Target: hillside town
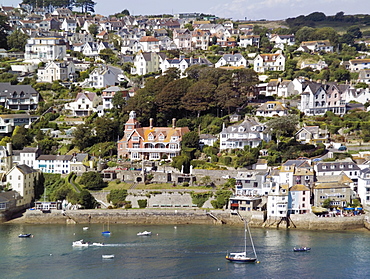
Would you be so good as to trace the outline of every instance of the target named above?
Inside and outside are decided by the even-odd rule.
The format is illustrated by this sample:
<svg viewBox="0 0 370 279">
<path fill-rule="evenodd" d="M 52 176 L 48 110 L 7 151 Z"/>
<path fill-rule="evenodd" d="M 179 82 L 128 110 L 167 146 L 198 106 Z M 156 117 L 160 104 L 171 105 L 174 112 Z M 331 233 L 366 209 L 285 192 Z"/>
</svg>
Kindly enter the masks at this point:
<svg viewBox="0 0 370 279">
<path fill-rule="evenodd" d="M 263 22 L 237 22 L 199 13 L 183 13 L 167 17 L 131 16 L 128 11 L 109 16 L 77 12 L 65 7 L 43 8 L 21 3 L 18 7 L 0 6 L 0 21 L 4 26 L 7 42 L 0 50 L 0 174 L 1 178 L 0 209 L 4 220 L 25 209 L 64 210 L 75 208 L 120 208 L 183 209 L 196 208 L 229 210 L 230 214 L 260 212 L 265 225 L 279 225 L 282 221 L 288 223 L 292 215 L 311 215 L 318 218 L 361 216 L 370 204 L 370 124 L 369 102 L 370 96 L 370 32 L 362 31 L 353 24 L 343 36 L 330 27 L 313 27 L 289 28 L 289 21 L 274 27 L 266 27 Z M 126 191 L 125 201 L 113 202 L 113 184 L 131 185 Z M 104 187 L 89 187 L 83 182 L 88 175 L 95 180 L 101 179 Z M 163 185 L 163 193 L 152 194 L 151 184 Z M 307 16 L 316 17 L 323 14 L 317 12 Z M 168 191 L 176 192 L 169 199 Z"/>
</svg>

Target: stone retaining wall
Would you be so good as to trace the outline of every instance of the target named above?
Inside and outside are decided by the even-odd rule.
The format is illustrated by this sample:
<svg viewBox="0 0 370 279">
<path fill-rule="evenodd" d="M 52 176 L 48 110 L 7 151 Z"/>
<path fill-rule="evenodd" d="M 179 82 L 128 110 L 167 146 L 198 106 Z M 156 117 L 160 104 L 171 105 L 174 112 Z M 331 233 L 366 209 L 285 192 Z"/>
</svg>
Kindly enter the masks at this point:
<svg viewBox="0 0 370 279">
<path fill-rule="evenodd" d="M 239 225 L 243 223 L 238 216 L 230 214 L 229 210 L 212 210 L 208 211 L 199 209 L 177 210 L 179 209 L 159 209 L 153 210 L 149 209 L 135 210 L 116 209 L 114 210 L 76 210 L 66 211 L 64 216 L 62 211 L 58 210 L 54 210 L 50 213 L 44 213 L 34 210 L 27 210 L 23 218 L 18 222 L 37 224 L 74 224 L 79 223 L 83 224 L 94 223 L 107 223 L 108 221 L 112 224 L 116 223 L 119 224 L 218 224 Z M 320 230 L 349 230 L 353 229 L 366 228 L 370 229 L 370 224 L 366 221 L 364 216 L 325 218 L 320 218 L 314 215 L 307 214 L 305 215 L 291 215 L 291 229 Z M 263 212 L 253 212 L 242 216 L 249 222 L 251 227 L 264 227 Z M 214 218 L 206 213 L 210 213 L 216 218 Z"/>
</svg>

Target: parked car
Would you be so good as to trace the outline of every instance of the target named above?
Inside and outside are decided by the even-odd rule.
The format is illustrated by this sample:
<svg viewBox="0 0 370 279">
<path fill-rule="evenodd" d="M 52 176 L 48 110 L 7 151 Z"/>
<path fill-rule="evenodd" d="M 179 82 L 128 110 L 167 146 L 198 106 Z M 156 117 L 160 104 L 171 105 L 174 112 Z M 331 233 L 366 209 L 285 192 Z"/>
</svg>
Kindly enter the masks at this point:
<svg viewBox="0 0 370 279">
<path fill-rule="evenodd" d="M 345 146 L 340 146 L 338 149 L 338 151 L 346 151 L 347 149 L 347 147 Z"/>
</svg>

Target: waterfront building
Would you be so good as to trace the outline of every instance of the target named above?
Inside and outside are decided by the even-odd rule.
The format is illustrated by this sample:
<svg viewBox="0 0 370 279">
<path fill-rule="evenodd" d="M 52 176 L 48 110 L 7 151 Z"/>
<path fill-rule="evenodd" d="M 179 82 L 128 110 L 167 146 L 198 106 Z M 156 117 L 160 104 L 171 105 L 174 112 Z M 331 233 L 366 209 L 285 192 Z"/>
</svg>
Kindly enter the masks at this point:
<svg viewBox="0 0 370 279">
<path fill-rule="evenodd" d="M 319 162 L 315 166 L 314 165 L 317 177 L 318 180 L 321 176 L 330 176 L 339 175 L 343 173 L 352 181 L 349 185 L 354 192 L 357 192 L 358 184 L 358 179 L 360 175 L 360 169 L 358 165 L 351 159 L 349 158 L 345 158 L 347 159 L 340 160 L 333 162 Z"/>
<path fill-rule="evenodd" d="M 289 187 L 288 184 L 280 184 L 271 188 L 271 189 L 268 195 L 267 202 L 267 218 L 269 222 L 278 222 L 281 220 L 285 219 L 288 215 L 288 201 L 289 197 L 288 195 L 289 191 Z"/>
<path fill-rule="evenodd" d="M 319 207 L 323 206 L 325 200 L 330 199 L 330 208 L 343 208 L 347 206 L 352 200 L 355 196 L 349 185 L 354 182 L 344 173 L 342 173 L 338 175 L 331 175 L 317 176 L 317 181 L 313 189 L 314 204 L 312 205 Z"/>
<path fill-rule="evenodd" d="M 20 206 L 30 207 L 32 202 L 34 198 L 34 188 L 37 181 L 39 175 L 38 171 L 26 165 L 16 165 L 11 168 L 6 174 L 6 183 L 9 188 L 19 193 L 22 198 L 17 200 L 17 207 Z"/>
<path fill-rule="evenodd" d="M 310 201 L 311 197 L 311 192 L 310 188 L 304 185 L 300 184 L 297 184 L 289 188 L 289 194 L 288 213 L 291 214 L 301 214 L 310 213 L 311 211 L 311 205 Z"/>
</svg>

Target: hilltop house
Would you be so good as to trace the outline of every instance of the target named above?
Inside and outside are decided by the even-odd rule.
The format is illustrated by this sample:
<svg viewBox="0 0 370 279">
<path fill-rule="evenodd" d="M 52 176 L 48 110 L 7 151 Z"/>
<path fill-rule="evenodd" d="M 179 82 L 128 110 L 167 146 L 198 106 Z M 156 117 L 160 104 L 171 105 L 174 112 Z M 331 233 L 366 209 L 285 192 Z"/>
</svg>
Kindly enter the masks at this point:
<svg viewBox="0 0 370 279">
<path fill-rule="evenodd" d="M 182 136 L 189 131 L 188 127 L 176 127 L 175 119 L 173 118 L 172 127 L 153 127 L 153 119 L 150 119 L 150 127 L 142 127 L 136 118 L 136 113 L 131 110 L 128 120 L 125 125 L 124 134 L 123 138 L 118 143 L 118 158 L 128 158 L 132 160 L 160 160 L 163 158 L 171 159 L 176 156 L 180 155 Z"/>
<path fill-rule="evenodd" d="M 65 104 L 64 109 L 68 111 L 70 111 L 73 116 L 86 116 L 90 115 L 94 112 L 97 112 L 97 108 L 99 104 L 101 99 L 99 98 L 95 92 L 80 92 L 82 93 L 78 93 L 76 97 L 74 102 L 72 102 Z"/>
<path fill-rule="evenodd" d="M 75 76 L 75 67 L 73 62 L 71 61 L 51 61 L 46 64 L 44 68 L 39 68 L 37 72 L 38 82 L 47 82 L 52 83 L 59 80 L 63 81 L 68 80 L 73 80 Z"/>
<path fill-rule="evenodd" d="M 285 69 L 285 61 L 286 59 L 282 54 L 278 53 L 271 54 L 267 53 L 268 54 L 258 54 L 254 60 L 253 63 L 253 67 L 255 72 L 259 73 L 263 73 L 267 71 L 284 71 Z"/>
<path fill-rule="evenodd" d="M 235 53 L 237 54 L 225 54 L 216 62 L 215 67 L 216 68 L 222 67 L 224 66 L 247 67 L 248 65 L 248 61 L 239 53 Z"/>
<path fill-rule="evenodd" d="M 30 124 L 34 122 L 39 119 L 39 116 L 26 114 L 3 114 L 5 115 L 0 115 L 0 134 L 7 135 L 5 134 L 11 135 L 16 126 L 25 126 L 27 129 L 30 125 Z"/>
<path fill-rule="evenodd" d="M 100 65 L 100 66 L 96 68 L 90 73 L 89 78 L 85 80 L 84 85 L 88 87 L 102 88 L 106 88 L 106 87 L 118 85 L 120 83 L 120 79 L 122 75 L 122 70 L 118 68 L 112 66 L 108 66 Z"/>
<path fill-rule="evenodd" d="M 32 111 L 36 110 L 39 102 L 41 98 L 40 94 L 30 85 L 13 85 L 9 83 L 0 83 L 0 105 L 7 109 L 13 110 L 17 110 Z"/>
<path fill-rule="evenodd" d="M 288 114 L 288 110 L 281 102 L 277 101 L 268 101 L 268 102 L 261 104 L 259 108 L 256 111 L 256 115 L 259 116 L 268 117 L 279 116 L 283 116 Z"/>
<path fill-rule="evenodd" d="M 159 44 L 159 40 L 156 38 L 152 36 L 143 36 L 140 40 L 141 50 L 145 52 L 159 52 L 160 50 Z"/>
<path fill-rule="evenodd" d="M 66 43 L 64 38 L 55 36 L 53 37 L 36 37 L 28 39 L 25 48 L 25 60 L 32 60 L 36 59 L 36 60 L 40 61 L 61 60 L 66 56 Z"/>
<path fill-rule="evenodd" d="M 260 41 L 260 36 L 258 35 L 244 35 L 240 36 L 239 46 L 245 48 L 249 46 L 254 46 L 259 47 Z"/>
<path fill-rule="evenodd" d="M 246 145 L 253 148 L 258 146 L 264 141 L 268 142 L 270 139 L 270 135 L 264 132 L 265 130 L 265 126 L 257 122 L 255 119 L 246 117 L 244 121 L 240 124 L 236 124 L 228 127 L 227 128 L 224 126 L 220 134 L 220 150 L 233 149 L 243 149 Z"/>
<path fill-rule="evenodd" d="M 329 40 L 320 40 L 316 41 L 305 41 L 301 42 L 300 47 L 296 50 L 299 51 L 307 52 L 311 52 L 313 53 L 322 51 L 327 52 L 332 52 L 334 51 L 334 47 L 331 44 Z"/>
<path fill-rule="evenodd" d="M 185 58 L 184 56 L 180 56 L 180 58 L 169 59 L 169 58 L 164 59 L 162 63 L 160 64 L 160 68 L 162 71 L 162 73 L 164 73 L 170 68 L 176 68 L 180 70 L 181 77 L 185 75 L 185 70 L 190 67 L 194 65 L 199 65 L 212 66 L 211 62 L 205 58 L 197 57 L 199 58 L 195 58 L 189 57 L 191 58 Z"/>
<path fill-rule="evenodd" d="M 295 135 L 296 140 L 301 143 L 304 144 L 308 144 L 327 143 L 329 140 L 329 134 L 327 130 L 323 130 L 318 126 L 305 126 L 300 129 Z"/>
<path fill-rule="evenodd" d="M 160 70 L 161 63 L 166 59 L 166 57 L 165 53 L 159 52 L 160 53 L 154 52 L 141 52 L 141 51 L 136 54 L 133 61 L 134 67 L 131 68 L 131 74 L 135 75 L 144 75 L 152 72 L 156 72 Z"/>
</svg>

